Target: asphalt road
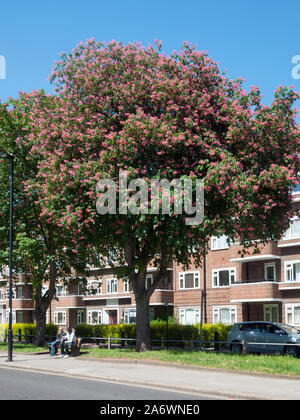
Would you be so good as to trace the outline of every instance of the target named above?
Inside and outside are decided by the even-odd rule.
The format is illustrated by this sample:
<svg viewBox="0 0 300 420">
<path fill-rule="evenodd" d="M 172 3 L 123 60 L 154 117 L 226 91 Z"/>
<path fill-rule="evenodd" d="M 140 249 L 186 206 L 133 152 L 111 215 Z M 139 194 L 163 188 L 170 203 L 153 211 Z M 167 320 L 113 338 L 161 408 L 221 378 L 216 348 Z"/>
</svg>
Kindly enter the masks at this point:
<svg viewBox="0 0 300 420">
<path fill-rule="evenodd" d="M 0 400 L 94 400 L 99 401 L 103 400 L 110 401 L 135 401 L 139 400 L 150 401 L 191 400 L 211 400 L 219 398 L 214 398 L 160 390 L 147 387 L 140 387 L 107 382 L 102 381 L 68 377 L 60 375 L 48 374 L 12 369 L 0 368 Z"/>
</svg>

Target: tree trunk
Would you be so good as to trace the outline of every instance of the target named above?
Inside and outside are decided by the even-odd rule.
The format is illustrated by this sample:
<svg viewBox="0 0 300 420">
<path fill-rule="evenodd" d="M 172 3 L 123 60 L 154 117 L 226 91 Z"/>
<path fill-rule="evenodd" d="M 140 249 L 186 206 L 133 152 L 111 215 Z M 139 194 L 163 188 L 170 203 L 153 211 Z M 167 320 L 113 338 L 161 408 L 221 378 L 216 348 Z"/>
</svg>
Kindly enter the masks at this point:
<svg viewBox="0 0 300 420">
<path fill-rule="evenodd" d="M 136 346 L 136 352 L 148 351 L 152 350 L 151 349 L 151 331 L 150 327 L 149 306 L 149 302 L 150 298 L 148 293 L 141 293 L 138 297 L 136 294 L 136 335 L 137 339 Z"/>
<path fill-rule="evenodd" d="M 46 312 L 47 308 L 40 302 L 36 302 L 35 309 L 36 330 L 36 346 L 39 347 L 43 347 L 45 343 L 46 323 Z"/>
<path fill-rule="evenodd" d="M 50 262 L 50 276 L 49 289 L 43 297 L 42 294 L 42 282 L 40 285 L 35 303 L 35 307 L 34 316 L 36 323 L 36 346 L 39 347 L 44 346 L 45 341 L 46 325 L 46 314 L 49 307 L 56 293 L 55 284 L 56 284 L 57 270 L 55 262 Z"/>
</svg>

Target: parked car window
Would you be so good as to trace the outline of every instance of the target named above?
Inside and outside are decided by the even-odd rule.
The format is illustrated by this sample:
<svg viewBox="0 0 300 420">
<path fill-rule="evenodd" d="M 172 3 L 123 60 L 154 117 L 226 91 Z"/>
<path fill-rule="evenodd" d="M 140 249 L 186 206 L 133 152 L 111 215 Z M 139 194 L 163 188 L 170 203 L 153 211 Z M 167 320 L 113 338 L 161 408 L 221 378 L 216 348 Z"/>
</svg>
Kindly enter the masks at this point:
<svg viewBox="0 0 300 420">
<path fill-rule="evenodd" d="M 281 327 L 285 329 L 285 331 L 289 332 L 290 333 L 296 334 L 300 334 L 300 329 L 296 327 L 286 324 L 279 324 Z"/>
<path fill-rule="evenodd" d="M 252 323 L 250 324 L 241 324 L 240 326 L 240 330 L 244 332 L 265 332 L 264 325 L 260 323 Z"/>
<path fill-rule="evenodd" d="M 274 325 L 270 324 L 266 324 L 266 328 L 268 333 L 275 334 L 277 333 L 282 334 L 286 334 L 286 332 L 282 329 Z"/>
</svg>

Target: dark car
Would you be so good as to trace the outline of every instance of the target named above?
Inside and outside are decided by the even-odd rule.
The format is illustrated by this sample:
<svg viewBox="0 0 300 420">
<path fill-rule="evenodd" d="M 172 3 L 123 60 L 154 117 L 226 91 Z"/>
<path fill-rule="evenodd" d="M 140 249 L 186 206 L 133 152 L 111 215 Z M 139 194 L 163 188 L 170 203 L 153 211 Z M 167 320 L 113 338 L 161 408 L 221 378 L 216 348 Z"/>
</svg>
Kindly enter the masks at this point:
<svg viewBox="0 0 300 420">
<path fill-rule="evenodd" d="M 233 328 L 228 332 L 227 342 L 232 353 L 239 354 L 242 352 L 242 342 L 245 341 L 247 352 L 262 353 L 273 353 L 288 354 L 296 357 L 300 357 L 300 330 L 287 324 L 264 322 L 243 322 L 234 324 Z"/>
</svg>

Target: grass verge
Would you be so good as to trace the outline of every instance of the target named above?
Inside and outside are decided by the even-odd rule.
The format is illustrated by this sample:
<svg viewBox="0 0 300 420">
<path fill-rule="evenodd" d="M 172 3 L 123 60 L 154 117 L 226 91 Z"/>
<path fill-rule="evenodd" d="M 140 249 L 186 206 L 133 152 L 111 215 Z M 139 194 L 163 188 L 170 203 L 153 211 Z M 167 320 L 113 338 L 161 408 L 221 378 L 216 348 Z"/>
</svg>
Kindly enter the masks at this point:
<svg viewBox="0 0 300 420">
<path fill-rule="evenodd" d="M 300 359 L 294 358 L 289 356 L 275 355 L 259 355 L 249 354 L 245 356 L 241 355 L 233 355 L 229 353 L 220 353 L 192 351 L 176 349 L 160 350 L 154 350 L 150 352 L 136 353 L 134 349 L 112 349 L 112 350 L 96 348 L 83 348 L 81 357 L 92 357 L 102 359 L 109 359 L 151 361 L 179 365 L 184 365 L 201 367 L 206 368 L 213 368 L 262 374 L 300 376 Z M 42 347 L 37 348 L 34 344 L 28 344 L 14 343 L 13 352 L 23 352 L 28 353 L 45 352 L 48 348 Z M 0 342 L 0 350 L 7 350 L 7 343 Z"/>
<path fill-rule="evenodd" d="M 46 352 L 49 349 L 46 347 L 37 347 L 33 344 L 31 344 L 15 343 L 14 341 L 13 346 L 13 351 L 17 352 L 28 353 Z M 8 344 L 5 342 L 0 342 L 0 350 L 2 350 L 4 351 L 8 349 Z"/>
<path fill-rule="evenodd" d="M 112 350 L 102 349 L 89 349 L 85 356 L 89 357 L 140 360 L 144 360 L 169 363 L 173 364 L 186 365 L 210 368 L 214 368 L 228 370 L 242 371 L 254 373 L 283 375 L 300 376 L 300 360 L 289 356 L 275 355 L 255 355 L 250 354 L 245 356 L 241 355 L 233 355 L 229 353 L 220 353 L 192 351 L 172 350 L 155 350 L 150 352 L 136 353 L 134 349 L 116 349 Z"/>
</svg>

